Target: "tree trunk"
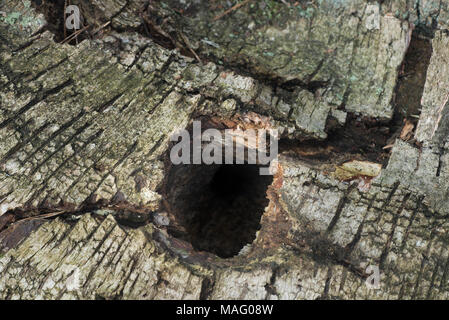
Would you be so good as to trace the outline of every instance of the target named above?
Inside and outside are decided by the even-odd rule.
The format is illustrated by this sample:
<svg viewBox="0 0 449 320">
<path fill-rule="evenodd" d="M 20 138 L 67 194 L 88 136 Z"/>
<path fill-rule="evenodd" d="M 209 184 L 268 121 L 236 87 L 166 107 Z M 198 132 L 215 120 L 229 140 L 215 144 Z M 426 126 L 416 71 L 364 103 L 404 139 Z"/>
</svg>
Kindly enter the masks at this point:
<svg viewBox="0 0 449 320">
<path fill-rule="evenodd" d="M 245 1 L 235 8 L 218 1 L 133 1 L 71 1 L 80 6 L 90 37 L 76 45 L 61 44 L 61 22 L 39 13 L 28 1 L 5 0 L 0 7 L 0 299 L 114 299 L 447 299 L 449 295 L 448 200 L 449 154 L 448 150 L 449 42 L 449 14 L 447 1 L 395 0 L 371 3 L 364 1 L 288 1 Z M 173 166 L 169 161 L 170 137 L 180 129 L 189 128 L 193 119 L 215 128 L 273 128 L 280 132 L 277 172 L 271 179 L 253 173 L 249 166 L 243 178 L 235 167 L 226 171 L 227 165 Z M 373 277 L 366 267 L 380 268 L 380 288 L 366 285 Z M 379 175 L 367 171 L 375 162 L 383 166 Z M 209 190 L 213 182 L 219 185 L 216 194 Z"/>
</svg>

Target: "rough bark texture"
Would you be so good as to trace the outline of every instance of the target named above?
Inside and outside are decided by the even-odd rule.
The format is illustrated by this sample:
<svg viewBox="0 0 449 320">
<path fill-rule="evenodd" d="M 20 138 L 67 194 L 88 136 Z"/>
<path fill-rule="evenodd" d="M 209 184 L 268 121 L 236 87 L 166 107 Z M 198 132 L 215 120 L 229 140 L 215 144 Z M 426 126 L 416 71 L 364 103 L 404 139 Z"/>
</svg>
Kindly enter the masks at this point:
<svg viewBox="0 0 449 320">
<path fill-rule="evenodd" d="M 77 46 L 55 43 L 43 16 L 37 14 L 28 1 L 6 1 L 0 5 L 0 215 L 0 298 L 213 299 L 375 299 L 449 299 L 448 198 L 449 156 L 447 139 L 449 82 L 449 16 L 447 1 L 350 1 L 312 1 L 310 5 L 290 8 L 280 1 L 255 1 L 214 21 L 228 7 L 218 7 L 219 1 L 159 1 L 146 8 L 145 1 L 91 1 L 91 5 L 82 2 L 87 23 L 112 21 L 112 30 L 101 39 L 83 41 Z M 341 181 L 332 174 L 340 158 L 329 156 L 313 158 L 301 143 L 285 149 L 279 156 L 279 169 L 267 193 L 270 201 L 263 214 L 255 241 L 229 260 L 194 250 L 188 240 L 175 238 L 159 220 L 167 208 L 163 191 L 169 165 L 163 162 L 172 132 L 189 126 L 191 119 L 203 117 L 280 129 L 282 138 L 321 145 L 315 152 L 323 152 L 339 129 L 352 126 L 351 117 L 373 121 L 387 126 L 394 122 L 395 94 L 399 71 L 412 38 L 413 23 L 432 34 L 432 51 L 422 98 L 422 110 L 413 141 L 396 139 L 388 161 L 369 189 L 358 188 L 355 181 Z M 160 26 L 148 33 L 165 37 L 175 47 L 195 53 L 205 64 L 162 47 L 137 31 L 144 23 L 142 12 L 157 14 L 158 23 L 145 22 L 145 28 Z M 379 265 L 381 273 L 381 289 L 372 291 L 365 284 L 364 265 Z M 41 216 L 38 220 L 12 221 L 44 212 L 51 216 L 57 209 L 68 213 L 56 218 Z M 363 153 L 343 152 L 343 157 L 364 159 Z M 79 288 L 72 286 L 74 270 L 79 270 Z"/>
</svg>

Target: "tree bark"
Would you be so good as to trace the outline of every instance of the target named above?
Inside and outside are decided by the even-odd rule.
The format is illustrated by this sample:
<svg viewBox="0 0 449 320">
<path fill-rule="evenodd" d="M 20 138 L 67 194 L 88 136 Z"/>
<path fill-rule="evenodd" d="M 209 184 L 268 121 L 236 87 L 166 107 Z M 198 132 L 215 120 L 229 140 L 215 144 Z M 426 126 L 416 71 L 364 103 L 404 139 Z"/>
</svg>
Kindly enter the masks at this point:
<svg viewBox="0 0 449 320">
<path fill-rule="evenodd" d="M 449 298 L 448 201 L 449 154 L 448 147 L 449 46 L 447 1 L 398 1 L 370 4 L 364 1 L 326 1 L 296 6 L 274 1 L 253 1 L 222 16 L 229 8 L 215 0 L 186 5 L 184 1 L 112 1 L 78 1 L 87 24 L 99 26 L 112 21 L 105 35 L 73 45 L 56 43 L 44 17 L 27 2 L 7 0 L 0 5 L 0 270 L 0 299 L 317 299 L 445 299 Z M 278 129 L 282 135 L 278 169 L 267 191 L 269 202 L 264 210 L 255 240 L 232 258 L 221 258 L 212 253 L 196 250 L 186 237 L 177 237 L 170 230 L 183 222 L 170 207 L 173 203 L 164 190 L 182 182 L 182 175 L 169 180 L 170 165 L 165 161 L 172 133 L 189 126 L 195 118 L 215 123 Z M 414 37 L 425 40 L 431 47 L 430 60 L 424 66 L 421 106 L 419 121 L 414 123 L 407 106 L 415 102 L 397 100 L 397 90 L 415 76 L 401 73 L 407 67 L 407 55 Z M 358 175 L 343 180 L 335 173 L 342 163 L 355 160 L 383 163 L 382 173 L 374 178 Z M 368 265 L 380 267 L 380 289 L 373 289 L 366 285 Z M 412 138 L 405 138 L 402 120 L 409 120 L 417 126 Z M 169 216 L 168 226 L 158 218 Z M 186 197 L 182 206 L 196 200 Z M 383 149 L 391 141 L 392 149 Z"/>
</svg>

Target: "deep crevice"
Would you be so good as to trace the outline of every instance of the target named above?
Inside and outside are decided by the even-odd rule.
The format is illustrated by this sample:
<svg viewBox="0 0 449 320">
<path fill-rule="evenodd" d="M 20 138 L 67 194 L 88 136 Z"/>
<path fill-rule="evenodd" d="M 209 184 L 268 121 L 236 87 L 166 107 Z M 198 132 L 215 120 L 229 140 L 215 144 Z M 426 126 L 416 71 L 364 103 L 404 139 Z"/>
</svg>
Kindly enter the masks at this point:
<svg viewBox="0 0 449 320">
<path fill-rule="evenodd" d="M 394 101 L 396 109 L 395 120 L 401 122 L 405 118 L 409 119 L 416 124 L 421 110 L 421 98 L 423 94 L 426 79 L 427 71 L 429 65 L 432 52 L 432 45 L 430 39 L 421 35 L 420 29 L 414 29 L 409 47 L 399 71 L 399 76 Z"/>
<path fill-rule="evenodd" d="M 329 163 L 338 164 L 350 160 L 366 160 L 380 163 L 385 166 L 388 162 L 391 152 L 391 148 L 397 138 L 415 144 L 414 134 L 421 111 L 421 101 L 425 84 L 427 71 L 432 53 L 432 47 L 431 40 L 421 28 L 416 28 L 412 35 L 410 44 L 403 61 L 398 71 L 398 78 L 392 102 L 394 109 L 394 114 L 391 120 L 387 122 L 372 118 L 359 116 L 353 113 L 348 113 L 344 126 L 340 126 L 335 119 L 330 116 L 327 121 L 326 130 L 328 137 L 325 141 L 301 141 L 282 139 L 279 145 L 280 152 L 289 154 L 312 163 Z M 404 130 L 405 125 L 414 125 L 408 130 Z"/>
<path fill-rule="evenodd" d="M 392 135 L 397 128 L 393 127 L 388 123 L 379 122 L 376 119 L 358 116 L 352 113 L 348 113 L 344 127 L 334 126 L 328 121 L 328 139 L 321 141 L 309 140 L 301 141 L 286 139 L 281 139 L 279 143 L 279 149 L 280 153 L 293 155 L 298 158 L 315 163 L 341 164 L 346 161 L 353 160 L 365 160 L 384 164 L 388 163 L 389 151 L 382 148 L 388 144 Z"/>
<path fill-rule="evenodd" d="M 261 218 L 268 203 L 267 192 L 269 186 L 273 181 L 273 176 L 260 175 L 261 164 L 248 164 L 246 160 L 244 164 L 226 164 L 223 157 L 223 164 L 184 164 L 174 165 L 166 154 L 166 176 L 163 186 L 160 191 L 164 199 L 164 204 L 170 219 L 168 233 L 175 237 L 191 243 L 194 249 L 212 253 L 222 258 L 229 258 L 238 254 L 245 245 L 250 244 L 255 240 L 257 231 L 261 228 Z"/>
<path fill-rule="evenodd" d="M 260 220 L 268 201 L 266 197 L 266 190 L 272 181 L 272 177 L 259 175 L 259 165 L 238 164 L 224 165 L 175 165 L 170 168 L 167 180 L 165 195 L 168 205 L 172 223 L 168 230 L 171 235 L 189 242 L 196 250 L 211 252 L 222 258 L 227 258 L 237 255 L 244 246 L 251 243 L 256 238 L 256 233 L 260 228 Z"/>
</svg>

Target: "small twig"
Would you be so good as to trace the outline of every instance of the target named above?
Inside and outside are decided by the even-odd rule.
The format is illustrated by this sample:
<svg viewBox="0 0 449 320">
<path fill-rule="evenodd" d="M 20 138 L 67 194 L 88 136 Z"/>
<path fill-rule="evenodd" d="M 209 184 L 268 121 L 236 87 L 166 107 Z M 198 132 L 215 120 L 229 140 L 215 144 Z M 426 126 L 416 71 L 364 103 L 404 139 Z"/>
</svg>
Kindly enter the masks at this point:
<svg viewBox="0 0 449 320">
<path fill-rule="evenodd" d="M 174 46 L 176 46 L 176 41 L 168 34 L 159 27 L 153 23 L 150 19 L 143 15 L 142 16 L 142 17 L 146 23 L 150 26 L 158 33 L 171 41 Z"/>
<path fill-rule="evenodd" d="M 177 41 L 167 33 L 160 27 L 154 24 L 149 18 L 142 14 L 141 13 L 141 17 L 146 23 L 146 24 L 144 23 L 145 30 L 150 36 L 150 33 L 146 25 L 147 24 L 159 34 L 160 35 L 161 35 L 170 41 L 176 48 L 181 49 L 183 48 L 182 44 Z M 178 32 L 179 37 L 183 40 L 184 43 L 187 48 L 193 55 L 198 61 L 202 65 L 202 61 L 195 51 L 192 48 L 188 39 L 182 32 Z"/>
<path fill-rule="evenodd" d="M 185 44 L 189 50 L 195 57 L 201 65 L 203 64 L 201 59 L 200 58 L 192 48 L 188 39 L 181 31 L 180 33 L 179 33 Z"/>
<path fill-rule="evenodd" d="M 89 28 L 91 26 L 87 25 L 89 26 L 86 26 L 70 35 L 70 36 L 64 39 L 61 43 L 62 44 L 66 42 L 70 42 L 72 40 L 80 34 Z"/>
<path fill-rule="evenodd" d="M 39 219 L 48 218 L 60 215 L 65 213 L 68 211 L 55 211 L 57 212 L 53 212 L 45 214 L 35 216 L 22 219 L 15 222 L 15 223 L 20 222 L 34 220 Z"/>
<path fill-rule="evenodd" d="M 92 34 L 92 36 L 94 35 L 106 27 L 112 22 L 110 21 L 107 22 L 95 30 Z"/>
<path fill-rule="evenodd" d="M 143 23 L 144 29 L 148 37 L 151 38 L 151 35 L 149 30 L 147 24 L 141 14 L 141 19 Z"/>
<path fill-rule="evenodd" d="M 223 13 L 215 17 L 213 20 L 214 21 L 221 19 L 221 18 L 230 13 L 245 5 L 251 1 L 253 0 L 245 0 L 245 1 L 238 3 L 229 9 L 227 10 Z"/>
</svg>

